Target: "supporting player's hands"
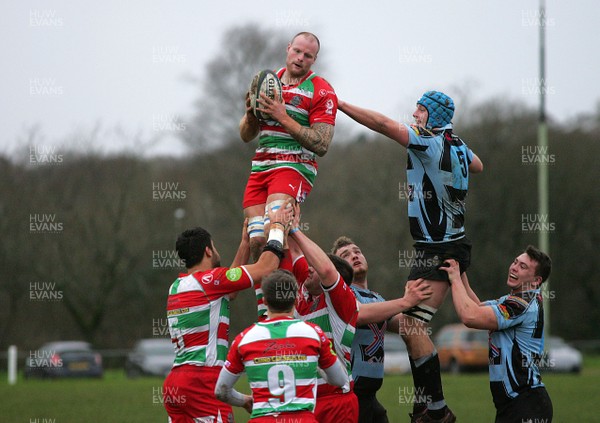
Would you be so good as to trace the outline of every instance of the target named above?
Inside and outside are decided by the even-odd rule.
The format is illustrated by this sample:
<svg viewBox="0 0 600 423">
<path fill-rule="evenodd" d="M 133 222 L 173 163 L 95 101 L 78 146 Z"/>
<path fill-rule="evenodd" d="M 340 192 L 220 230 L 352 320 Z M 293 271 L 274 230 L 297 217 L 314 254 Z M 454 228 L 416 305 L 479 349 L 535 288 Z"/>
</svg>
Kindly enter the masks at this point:
<svg viewBox="0 0 600 423">
<path fill-rule="evenodd" d="M 287 116 L 285 105 L 284 101 L 278 101 L 278 99 L 271 99 L 264 94 L 262 92 L 258 101 L 261 107 L 257 107 L 257 110 L 269 114 L 271 118 L 279 122 L 281 121 L 281 119 Z"/>
<path fill-rule="evenodd" d="M 404 299 L 409 303 L 408 306 L 411 307 L 415 306 L 432 296 L 433 292 L 430 285 L 422 278 L 408 281 L 405 287 Z"/>
<path fill-rule="evenodd" d="M 277 210 L 273 210 L 272 208 L 267 211 L 270 221 L 270 225 L 277 223 L 281 226 L 283 231 L 287 234 L 292 224 L 293 218 L 294 209 L 291 204 L 295 201 L 292 197 L 283 203 Z"/>
<path fill-rule="evenodd" d="M 293 218 L 291 224 L 291 234 L 292 234 L 298 230 L 299 230 L 301 217 L 300 206 L 298 202 L 295 202 L 295 204 L 293 204 Z"/>
<path fill-rule="evenodd" d="M 460 269 L 459 263 L 453 259 L 448 259 L 443 262 L 443 264 L 439 266 L 439 269 L 444 271 L 448 273 L 449 281 L 450 285 L 456 282 L 461 282 Z"/>
</svg>

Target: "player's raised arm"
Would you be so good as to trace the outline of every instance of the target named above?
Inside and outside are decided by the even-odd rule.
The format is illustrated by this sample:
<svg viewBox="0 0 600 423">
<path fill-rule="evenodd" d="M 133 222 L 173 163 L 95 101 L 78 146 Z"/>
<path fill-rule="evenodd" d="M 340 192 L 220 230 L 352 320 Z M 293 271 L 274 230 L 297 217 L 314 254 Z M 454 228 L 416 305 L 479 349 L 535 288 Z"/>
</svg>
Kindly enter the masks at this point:
<svg viewBox="0 0 600 423">
<path fill-rule="evenodd" d="M 370 129 L 388 137 L 406 147 L 408 145 L 409 139 L 408 131 L 404 125 L 378 112 L 356 106 L 340 100 L 337 108 L 354 120 Z"/>
<path fill-rule="evenodd" d="M 405 293 L 403 297 L 396 299 L 382 302 L 366 303 L 361 304 L 356 324 L 360 326 L 372 323 L 377 323 L 388 319 L 417 305 L 431 296 L 433 292 L 429 284 L 425 283 L 424 279 L 419 279 L 414 281 L 408 281 L 405 288 Z"/>
<path fill-rule="evenodd" d="M 328 256 L 318 245 L 299 230 L 296 230 L 291 236 L 303 253 L 309 265 L 312 266 L 319 276 L 324 287 L 329 287 L 335 284 L 338 279 L 338 271 Z M 294 208 L 294 214 L 296 215 L 300 213 L 300 209 L 297 203 Z"/>
<path fill-rule="evenodd" d="M 498 323 L 494 312 L 490 306 L 484 305 L 474 301 L 469 295 L 464 285 L 464 282 L 461 277 L 458 262 L 452 259 L 444 261 L 445 266 L 439 267 L 448 273 L 450 282 L 452 287 L 452 296 L 456 311 L 460 319 L 465 326 L 476 329 L 498 330 Z"/>
<path fill-rule="evenodd" d="M 247 229 L 248 222 L 248 218 L 245 218 L 242 229 L 242 234 L 239 246 L 233 261 L 230 267 L 232 268 L 247 264 L 249 260 L 250 254 L 249 237 Z"/>
</svg>

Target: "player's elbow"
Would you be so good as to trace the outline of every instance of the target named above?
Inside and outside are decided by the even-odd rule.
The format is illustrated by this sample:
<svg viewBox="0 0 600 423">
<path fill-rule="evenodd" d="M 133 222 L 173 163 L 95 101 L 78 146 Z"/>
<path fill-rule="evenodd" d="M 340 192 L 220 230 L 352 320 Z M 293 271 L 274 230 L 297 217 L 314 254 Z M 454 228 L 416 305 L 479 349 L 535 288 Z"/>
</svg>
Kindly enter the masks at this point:
<svg viewBox="0 0 600 423">
<path fill-rule="evenodd" d="M 223 402 L 227 402 L 229 397 L 226 386 L 221 385 L 217 385 L 219 386 L 216 386 L 215 391 L 214 393 L 217 399 Z"/>
<path fill-rule="evenodd" d="M 321 146 L 323 147 L 316 148 L 314 152 L 317 156 L 322 157 L 328 152 L 328 148 L 325 146 Z"/>
<path fill-rule="evenodd" d="M 248 131 L 240 130 L 240 137 L 244 143 L 247 143 L 255 139 L 258 134 L 259 133 L 251 133 Z"/>
<path fill-rule="evenodd" d="M 466 317 L 461 317 L 461 320 L 464 325 L 469 328 L 475 329 L 479 328 L 477 326 L 477 321 L 471 317 L 465 316 Z"/>
<path fill-rule="evenodd" d="M 478 165 L 480 166 L 470 166 L 469 168 L 469 172 L 473 174 L 478 174 L 483 172 L 483 164 Z"/>
<path fill-rule="evenodd" d="M 474 159 L 469 165 L 469 172 L 475 174 L 483 172 L 484 167 L 483 164 L 479 158 Z"/>
</svg>

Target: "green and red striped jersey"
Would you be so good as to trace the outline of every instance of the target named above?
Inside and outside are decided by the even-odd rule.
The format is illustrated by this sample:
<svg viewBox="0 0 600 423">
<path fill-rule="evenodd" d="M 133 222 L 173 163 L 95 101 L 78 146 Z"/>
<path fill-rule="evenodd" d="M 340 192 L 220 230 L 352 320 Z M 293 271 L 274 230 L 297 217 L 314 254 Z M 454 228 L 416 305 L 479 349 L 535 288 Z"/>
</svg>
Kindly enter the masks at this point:
<svg viewBox="0 0 600 423">
<path fill-rule="evenodd" d="M 311 151 L 303 147 L 275 120 L 260 121 L 259 142 L 252 163 L 251 172 L 261 172 L 270 171 L 282 167 L 291 168 L 303 175 L 307 182 L 313 185 L 317 172 L 316 155 Z M 287 114 L 304 127 L 308 127 L 317 122 L 334 125 L 337 111 L 337 97 L 331 85 L 324 79 L 310 71 L 297 85 L 284 85 L 282 94 L 286 107 Z M 279 79 L 284 74 L 285 67 L 276 72 Z"/>
<path fill-rule="evenodd" d="M 218 267 L 204 272 L 198 272 L 191 274 L 182 274 L 174 281 L 169 290 L 167 305 L 167 317 L 171 339 L 175 346 L 176 355 L 174 361 L 174 366 L 187 364 L 201 366 L 222 366 L 226 357 L 228 349 L 229 322 L 230 312 L 228 294 L 244 289 L 249 288 L 253 285 L 253 281 L 245 266 L 233 268 Z"/>
<path fill-rule="evenodd" d="M 224 367 L 230 372 L 237 375 L 245 371 L 252 390 L 253 400 L 252 418 L 290 412 L 313 411 L 316 403 L 317 379 L 317 367 L 324 369 L 331 367 L 337 359 L 330 341 L 325 334 L 317 325 L 288 317 L 280 317 L 262 321 L 251 326 L 238 335 L 233 342 Z"/>
</svg>

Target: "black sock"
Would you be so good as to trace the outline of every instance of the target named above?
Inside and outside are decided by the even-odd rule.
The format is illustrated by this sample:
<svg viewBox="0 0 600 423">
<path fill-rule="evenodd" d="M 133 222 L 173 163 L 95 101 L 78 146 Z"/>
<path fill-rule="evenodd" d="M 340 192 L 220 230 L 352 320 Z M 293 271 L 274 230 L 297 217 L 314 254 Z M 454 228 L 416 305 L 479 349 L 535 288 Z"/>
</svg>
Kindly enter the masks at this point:
<svg viewBox="0 0 600 423">
<path fill-rule="evenodd" d="M 413 407 L 413 415 L 417 415 L 423 412 L 427 408 L 427 404 L 424 400 L 424 386 L 421 375 L 416 369 L 415 361 L 409 356 L 409 360 L 411 368 L 411 372 L 413 377 L 414 390 Z"/>
<path fill-rule="evenodd" d="M 417 381 L 423 386 L 415 393 L 424 396 L 428 410 L 428 414 L 433 418 L 438 419 L 442 418 L 446 410 L 446 406 L 444 398 L 442 385 L 441 381 L 440 366 L 438 355 L 435 351 L 431 356 L 420 359 L 415 362 L 415 367 L 413 371 L 413 380 Z"/>
</svg>

